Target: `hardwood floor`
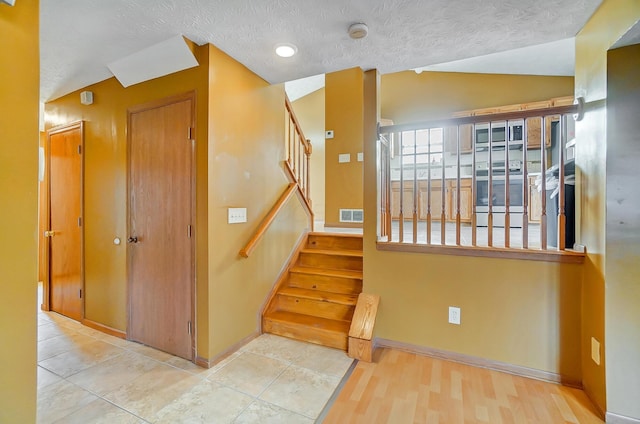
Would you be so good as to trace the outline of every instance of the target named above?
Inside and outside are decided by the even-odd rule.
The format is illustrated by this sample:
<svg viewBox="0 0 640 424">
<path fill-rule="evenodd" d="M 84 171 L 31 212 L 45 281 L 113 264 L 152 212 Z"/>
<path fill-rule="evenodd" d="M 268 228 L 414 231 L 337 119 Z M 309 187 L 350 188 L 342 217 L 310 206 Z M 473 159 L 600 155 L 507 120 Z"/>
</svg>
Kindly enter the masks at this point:
<svg viewBox="0 0 640 424">
<path fill-rule="evenodd" d="M 538 423 L 542 424 L 561 423 L 603 423 L 597 411 L 583 391 L 555 384 L 390 349 L 377 349 L 374 363 L 359 362 L 327 414 L 324 423 L 388 423 L 392 424 L 421 423 L 455 424 L 460 423 Z"/>
</svg>

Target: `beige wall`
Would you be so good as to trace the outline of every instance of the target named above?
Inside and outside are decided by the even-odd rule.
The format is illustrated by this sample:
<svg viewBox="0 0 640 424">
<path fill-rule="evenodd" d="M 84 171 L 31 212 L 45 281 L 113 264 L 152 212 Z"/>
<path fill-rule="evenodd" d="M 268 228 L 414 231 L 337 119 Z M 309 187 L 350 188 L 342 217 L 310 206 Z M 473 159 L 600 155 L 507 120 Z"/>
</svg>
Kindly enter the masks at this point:
<svg viewBox="0 0 640 424">
<path fill-rule="evenodd" d="M 363 209 L 363 162 L 357 162 L 357 152 L 363 152 L 363 136 L 361 123 L 363 114 L 363 72 L 359 67 L 325 75 L 325 122 L 326 130 L 334 130 L 334 138 L 326 140 L 325 147 L 325 225 L 329 226 L 339 224 L 339 209 Z M 338 163 L 338 154 L 351 154 L 351 161 L 347 163 Z"/>
<path fill-rule="evenodd" d="M 640 217 L 640 199 L 638 187 L 639 178 L 637 168 L 640 157 L 640 123 L 638 116 L 640 107 L 640 43 L 636 45 L 609 51 L 607 63 L 607 110 L 606 233 L 605 269 L 606 289 L 605 312 L 607 351 L 607 387 L 609 411 L 640 420 L 640 310 Z"/>
<path fill-rule="evenodd" d="M 18 1 L 14 7 L 0 3 L 0 37 L 2 44 L 0 51 L 0 67 L 2 74 L 0 81 L 0 183 L 0 197 L 2 204 L 0 211 L 0 230 L 2 242 L 0 246 L 0 337 L 3 344 L 0 350 L 0 423 L 33 423 L 36 418 L 36 321 L 37 286 L 36 257 L 38 160 L 39 36 L 39 22 L 38 1 Z"/>
<path fill-rule="evenodd" d="M 375 332 L 376 337 L 494 360 L 558 374 L 573 382 L 581 380 L 581 356 L 580 337 L 582 265 L 551 263 L 510 259 L 484 258 L 378 251 L 375 246 L 377 226 L 375 219 L 377 208 L 375 153 L 375 103 L 385 101 L 387 87 L 385 77 L 381 77 L 382 97 L 375 94 L 375 76 L 367 73 L 365 80 L 365 187 L 365 216 L 364 291 L 381 295 L 381 302 Z M 460 306 L 462 326 L 451 325 L 447 322 L 448 306 Z M 474 106 L 466 102 L 451 110 L 433 111 L 434 116 Z M 518 103 L 531 100 L 524 91 L 523 97 L 509 99 L 508 103 Z M 567 92 L 545 92 L 543 98 L 565 95 Z M 398 116 L 383 111 L 383 115 L 396 120 Z"/>
<path fill-rule="evenodd" d="M 302 127 L 305 137 L 312 141 L 312 152 L 310 164 L 311 180 L 311 193 L 312 205 L 316 221 L 324 221 L 325 205 L 325 89 L 321 88 L 297 100 L 292 103 L 294 112 Z"/>
<path fill-rule="evenodd" d="M 631 373 L 637 372 L 638 345 L 635 346 L 635 363 L 623 361 L 614 366 L 609 353 L 616 355 L 614 361 L 619 361 L 625 357 L 620 355 L 625 351 L 624 343 L 615 327 L 622 323 L 609 318 L 609 313 L 622 306 L 615 304 L 628 288 L 623 286 L 609 301 L 609 283 L 605 284 L 605 252 L 607 248 L 606 230 L 607 184 L 607 111 L 603 103 L 607 98 L 607 51 L 640 17 L 640 3 L 634 0 L 605 0 L 576 38 L 576 60 L 575 95 L 584 97 L 587 103 L 587 111 L 583 120 L 576 123 L 576 138 L 578 142 L 575 164 L 582 175 L 576 188 L 579 196 L 581 215 L 580 242 L 587 246 L 588 254 L 583 285 L 582 344 L 583 383 L 586 391 L 601 409 L 640 418 L 636 402 L 640 395 L 640 388 L 632 385 L 628 379 L 613 379 L 608 367 L 623 368 Z M 601 341 L 602 365 L 596 365 L 591 359 L 591 337 Z M 625 310 L 625 314 L 638 309 L 637 303 L 632 310 Z M 631 323 L 638 314 L 629 316 Z M 609 340 L 609 331 L 612 331 L 613 340 Z M 605 388 L 605 362 L 607 367 Z M 605 297 L 607 303 L 605 316 Z"/>
<path fill-rule="evenodd" d="M 215 47 L 210 46 L 209 150 L 208 154 L 209 290 L 208 297 L 210 316 L 209 326 L 210 337 L 209 358 L 216 356 L 243 338 L 257 332 L 260 308 L 303 230 L 308 227 L 308 219 L 297 197 L 292 197 L 248 260 L 239 257 L 238 252 L 251 237 L 256 228 L 288 185 L 282 166 L 285 156 L 284 119 L 284 85 L 270 85 Z M 247 207 L 248 220 L 246 224 L 227 224 L 227 207 Z"/>
<path fill-rule="evenodd" d="M 394 120 L 394 125 L 450 116 L 452 112 L 544 100 L 556 97 L 573 95 L 573 77 L 562 77 L 515 75 L 433 72 L 424 72 L 417 74 L 413 71 L 405 71 L 381 76 L 381 117 Z"/>
</svg>

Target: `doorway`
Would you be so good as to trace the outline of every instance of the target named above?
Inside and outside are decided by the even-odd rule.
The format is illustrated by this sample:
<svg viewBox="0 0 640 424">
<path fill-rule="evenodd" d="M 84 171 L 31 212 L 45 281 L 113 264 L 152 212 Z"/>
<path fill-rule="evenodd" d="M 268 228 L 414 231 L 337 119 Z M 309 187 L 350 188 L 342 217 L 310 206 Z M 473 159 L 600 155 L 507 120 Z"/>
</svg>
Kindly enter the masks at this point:
<svg viewBox="0 0 640 424">
<path fill-rule="evenodd" d="M 83 226 L 83 163 L 84 125 L 82 121 L 67 125 L 56 127 L 47 132 L 46 149 L 46 186 L 47 196 L 46 229 L 44 233 L 46 250 L 44 269 L 46 274 L 45 278 L 44 309 L 48 309 L 79 321 L 83 319 L 83 245 L 84 241 Z"/>
<path fill-rule="evenodd" d="M 193 329 L 194 293 L 194 239 L 193 235 L 194 187 L 194 153 L 195 142 L 191 134 L 194 129 L 194 111 L 195 99 L 192 93 L 140 106 L 128 111 L 129 148 L 128 180 L 128 279 L 129 295 L 128 338 L 190 360 L 194 358 L 194 333 Z"/>
</svg>

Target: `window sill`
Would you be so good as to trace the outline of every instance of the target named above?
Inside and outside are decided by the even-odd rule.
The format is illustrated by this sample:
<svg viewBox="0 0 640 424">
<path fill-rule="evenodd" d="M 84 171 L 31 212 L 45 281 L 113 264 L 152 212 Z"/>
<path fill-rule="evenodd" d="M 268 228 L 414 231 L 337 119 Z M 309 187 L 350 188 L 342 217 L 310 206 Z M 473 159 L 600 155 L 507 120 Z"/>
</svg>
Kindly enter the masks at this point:
<svg viewBox="0 0 640 424">
<path fill-rule="evenodd" d="M 462 256 L 485 257 L 493 258 L 510 259 L 528 260 L 565 263 L 576 263 L 580 264 L 584 263 L 586 253 L 569 250 L 562 251 L 512 248 L 458 246 L 419 245 L 415 244 L 377 241 L 377 250 L 385 251 L 436 254 Z"/>
</svg>

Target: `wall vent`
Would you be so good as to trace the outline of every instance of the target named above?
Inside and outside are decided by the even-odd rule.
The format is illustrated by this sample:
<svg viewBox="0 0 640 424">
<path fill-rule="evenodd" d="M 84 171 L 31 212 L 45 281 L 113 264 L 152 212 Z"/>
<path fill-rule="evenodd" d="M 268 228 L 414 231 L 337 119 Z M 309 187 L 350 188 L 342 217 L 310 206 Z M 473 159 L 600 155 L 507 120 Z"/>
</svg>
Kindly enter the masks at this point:
<svg viewBox="0 0 640 424">
<path fill-rule="evenodd" d="M 344 222 L 363 223 L 363 209 L 340 209 L 340 222 Z"/>
</svg>

